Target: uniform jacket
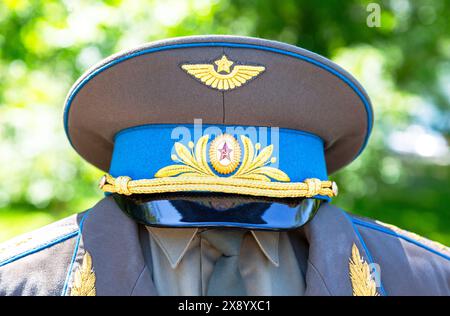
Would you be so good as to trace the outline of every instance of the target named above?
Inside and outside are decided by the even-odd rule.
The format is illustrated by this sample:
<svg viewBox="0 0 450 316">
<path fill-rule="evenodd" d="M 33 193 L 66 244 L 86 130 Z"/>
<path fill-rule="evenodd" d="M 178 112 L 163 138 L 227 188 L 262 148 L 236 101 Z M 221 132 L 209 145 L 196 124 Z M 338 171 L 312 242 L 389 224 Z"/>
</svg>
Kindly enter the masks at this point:
<svg viewBox="0 0 450 316">
<path fill-rule="evenodd" d="M 158 295 L 152 282 L 152 276 L 145 262 L 138 231 L 138 225 L 118 208 L 112 198 L 106 197 L 90 210 L 69 217 L 33 232 L 16 238 L 0 246 L 0 295 L 83 295 L 82 291 L 76 291 L 72 287 L 80 284 L 91 284 L 92 288 L 83 294 L 110 295 Z M 309 245 L 307 264 L 303 267 L 306 283 L 306 295 L 450 295 L 450 251 L 446 247 L 389 225 L 351 215 L 329 204 L 323 204 L 313 219 L 302 229 Z M 298 232 L 292 230 L 291 237 L 294 248 Z M 370 269 L 373 281 L 361 277 Z M 364 290 L 376 281 L 376 292 Z M 90 255 L 87 261 L 86 253 Z"/>
</svg>

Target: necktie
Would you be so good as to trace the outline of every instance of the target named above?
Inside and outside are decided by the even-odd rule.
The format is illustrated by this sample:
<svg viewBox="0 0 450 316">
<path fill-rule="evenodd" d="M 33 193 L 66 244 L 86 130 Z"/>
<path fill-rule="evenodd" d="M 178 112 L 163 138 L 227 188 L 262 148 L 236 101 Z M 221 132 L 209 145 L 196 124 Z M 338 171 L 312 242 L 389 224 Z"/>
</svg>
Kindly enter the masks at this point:
<svg viewBox="0 0 450 316">
<path fill-rule="evenodd" d="M 212 274 L 208 283 L 207 296 L 239 296 L 246 295 L 245 290 L 245 286 L 239 270 L 239 255 L 243 237 L 246 231 L 242 230 L 235 230 L 214 229 L 201 232 L 202 239 L 204 238 L 223 255 L 216 261 Z"/>
</svg>

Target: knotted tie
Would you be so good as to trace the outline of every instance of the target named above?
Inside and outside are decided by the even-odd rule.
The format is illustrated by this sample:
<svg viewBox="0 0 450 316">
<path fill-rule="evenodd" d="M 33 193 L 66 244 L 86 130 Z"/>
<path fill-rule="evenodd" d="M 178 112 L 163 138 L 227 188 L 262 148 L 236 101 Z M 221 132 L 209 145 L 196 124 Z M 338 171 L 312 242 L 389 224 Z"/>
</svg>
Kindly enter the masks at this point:
<svg viewBox="0 0 450 316">
<path fill-rule="evenodd" d="M 205 238 L 213 247 L 223 254 L 216 262 L 208 284 L 207 296 L 241 296 L 246 295 L 245 286 L 239 270 L 239 255 L 242 242 L 245 231 L 243 230 L 210 229 L 201 233 L 202 238 Z"/>
</svg>

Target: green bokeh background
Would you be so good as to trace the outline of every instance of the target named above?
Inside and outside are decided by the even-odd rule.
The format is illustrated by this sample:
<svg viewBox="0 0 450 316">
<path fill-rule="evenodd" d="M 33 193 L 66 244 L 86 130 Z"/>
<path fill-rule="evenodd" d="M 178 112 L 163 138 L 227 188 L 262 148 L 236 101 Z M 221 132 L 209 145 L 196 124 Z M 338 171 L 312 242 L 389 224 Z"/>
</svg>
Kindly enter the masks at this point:
<svg viewBox="0 0 450 316">
<path fill-rule="evenodd" d="M 226 34 L 249 35 L 288 42 L 324 55 L 340 64 L 362 82 L 372 99 L 375 113 L 375 123 L 371 141 L 362 156 L 348 167 L 332 176 L 340 185 L 340 196 L 333 202 L 348 211 L 388 222 L 450 245 L 449 135 L 450 123 L 450 2 L 421 0 L 372 1 L 380 6 L 380 27 L 368 27 L 367 22 L 369 1 L 305 1 L 193 0 L 179 1 L 109 0 L 48 0 L 44 1 L 16 0 L 1 0 L 0 5 L 0 241 L 90 207 L 103 195 L 95 186 L 102 172 L 82 161 L 73 151 L 65 138 L 62 123 L 62 111 L 65 95 L 74 81 L 89 67 L 110 54 L 145 42 L 176 36 L 203 34 Z"/>
</svg>

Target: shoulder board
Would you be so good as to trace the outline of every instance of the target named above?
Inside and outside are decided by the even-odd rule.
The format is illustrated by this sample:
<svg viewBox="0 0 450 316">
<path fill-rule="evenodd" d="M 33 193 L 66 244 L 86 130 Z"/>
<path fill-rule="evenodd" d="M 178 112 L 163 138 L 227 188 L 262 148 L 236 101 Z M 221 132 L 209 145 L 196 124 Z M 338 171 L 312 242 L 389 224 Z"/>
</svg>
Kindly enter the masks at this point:
<svg viewBox="0 0 450 316">
<path fill-rule="evenodd" d="M 79 229 L 74 215 L 29 233 L 24 234 L 14 238 L 0 245 L 0 267 L 24 257 L 40 251 L 74 237 L 78 235 Z"/>
<path fill-rule="evenodd" d="M 380 221 L 376 220 L 370 220 L 362 219 L 359 217 L 353 217 L 354 224 L 366 227 L 367 228 L 376 230 L 397 237 L 414 244 L 417 246 L 434 253 L 450 261 L 450 248 L 442 244 L 435 241 L 430 240 L 417 234 L 404 230 L 394 225 L 384 223 Z"/>
</svg>

